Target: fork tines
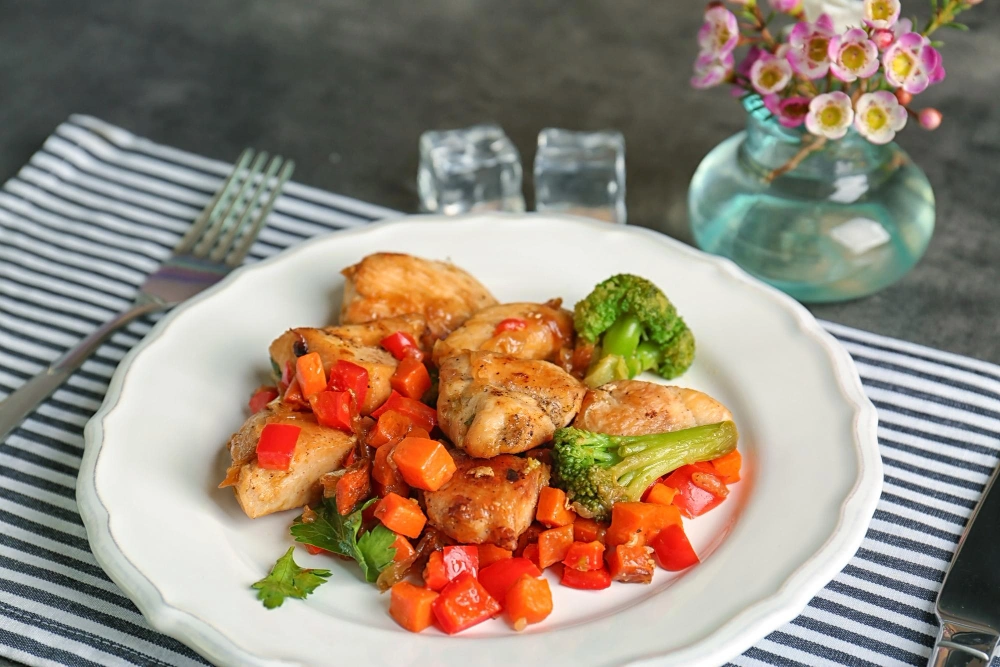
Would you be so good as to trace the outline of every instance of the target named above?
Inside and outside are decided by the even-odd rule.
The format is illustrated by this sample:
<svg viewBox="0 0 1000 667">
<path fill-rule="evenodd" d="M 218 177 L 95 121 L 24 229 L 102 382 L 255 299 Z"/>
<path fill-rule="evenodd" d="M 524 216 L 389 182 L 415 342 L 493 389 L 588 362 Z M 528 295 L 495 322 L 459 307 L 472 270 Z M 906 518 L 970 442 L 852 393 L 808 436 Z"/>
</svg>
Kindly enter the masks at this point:
<svg viewBox="0 0 1000 667">
<path fill-rule="evenodd" d="M 175 255 L 185 254 L 234 267 L 240 264 L 259 233 L 279 194 L 294 170 L 294 162 L 275 155 L 269 161 L 267 152 L 256 153 L 252 148 L 246 148 L 238 159 L 232 172 L 208 205 L 175 248 Z"/>
</svg>

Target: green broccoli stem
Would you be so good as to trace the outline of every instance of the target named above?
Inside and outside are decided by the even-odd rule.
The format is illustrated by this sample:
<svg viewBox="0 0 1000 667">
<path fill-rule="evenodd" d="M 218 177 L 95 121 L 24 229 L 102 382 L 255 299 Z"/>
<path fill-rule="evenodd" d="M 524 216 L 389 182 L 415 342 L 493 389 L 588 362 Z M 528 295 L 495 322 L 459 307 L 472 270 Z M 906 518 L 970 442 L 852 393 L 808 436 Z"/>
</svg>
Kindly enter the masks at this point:
<svg viewBox="0 0 1000 667">
<path fill-rule="evenodd" d="M 602 355 L 618 355 L 627 360 L 633 357 L 639 344 L 643 329 L 640 319 L 631 313 L 625 313 L 617 318 L 615 322 L 605 332 L 601 342 Z"/>
<path fill-rule="evenodd" d="M 623 459 L 608 470 L 626 490 L 626 494 L 634 501 L 639 499 L 644 491 L 658 478 L 681 466 L 717 458 L 734 450 L 738 440 L 738 433 L 735 425 L 731 420 L 672 432 L 635 436 L 610 436 L 618 446 L 618 455 Z"/>
</svg>

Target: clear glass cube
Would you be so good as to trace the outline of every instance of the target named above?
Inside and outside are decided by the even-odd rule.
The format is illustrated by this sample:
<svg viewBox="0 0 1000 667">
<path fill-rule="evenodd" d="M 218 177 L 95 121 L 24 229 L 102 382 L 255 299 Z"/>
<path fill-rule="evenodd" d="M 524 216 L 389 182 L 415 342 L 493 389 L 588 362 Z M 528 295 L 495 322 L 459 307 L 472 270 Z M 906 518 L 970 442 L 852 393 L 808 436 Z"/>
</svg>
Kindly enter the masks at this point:
<svg viewBox="0 0 1000 667">
<path fill-rule="evenodd" d="M 522 212 L 525 208 L 522 186 L 523 177 L 520 156 L 515 146 L 498 125 L 483 124 L 461 129 L 425 132 L 420 139 L 420 162 L 418 176 L 418 192 L 422 211 L 450 215 L 483 210 Z"/>
<path fill-rule="evenodd" d="M 554 128 L 546 128 L 540 132 L 534 166 L 534 179 L 536 198 L 536 210 L 576 214 L 621 224 L 626 223 L 625 184 L 625 146 L 623 134 L 616 131 L 580 132 Z"/>
</svg>

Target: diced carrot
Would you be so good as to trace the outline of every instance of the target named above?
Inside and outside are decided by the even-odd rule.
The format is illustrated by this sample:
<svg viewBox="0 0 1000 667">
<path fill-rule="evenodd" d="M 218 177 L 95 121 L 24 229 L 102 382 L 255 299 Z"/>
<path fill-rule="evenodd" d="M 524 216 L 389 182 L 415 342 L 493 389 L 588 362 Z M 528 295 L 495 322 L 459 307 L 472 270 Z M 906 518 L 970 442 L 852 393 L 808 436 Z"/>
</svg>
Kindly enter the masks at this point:
<svg viewBox="0 0 1000 667">
<path fill-rule="evenodd" d="M 549 486 L 541 489 L 536 510 L 536 519 L 550 528 L 565 526 L 573 523 L 576 515 L 568 509 L 565 491 Z"/>
<path fill-rule="evenodd" d="M 537 543 L 538 537 L 546 528 L 537 522 L 533 522 L 519 537 L 517 547 L 514 551 L 514 557 L 522 556 L 525 546 L 531 543 Z"/>
<path fill-rule="evenodd" d="M 596 541 L 584 543 L 574 541 L 569 547 L 563 560 L 562 561 L 564 565 L 582 571 L 595 570 L 604 567 L 604 552 L 605 548 L 603 544 Z"/>
<path fill-rule="evenodd" d="M 628 583 L 651 583 L 654 571 L 654 562 L 649 552 L 650 548 L 643 545 L 626 545 L 622 544 L 609 550 L 606 558 L 612 580 Z"/>
<path fill-rule="evenodd" d="M 441 551 L 433 551 L 429 557 L 423 573 L 423 578 L 425 585 L 432 590 L 439 591 L 449 582 L 447 571 L 443 559 L 443 555 Z"/>
<path fill-rule="evenodd" d="M 409 496 L 410 488 L 395 468 L 390 458 L 395 446 L 394 444 L 387 444 L 376 449 L 373 459 L 372 477 L 381 498 L 390 493 L 396 493 L 405 497 Z"/>
<path fill-rule="evenodd" d="M 366 458 L 358 463 L 348 468 L 338 480 L 336 486 L 336 504 L 339 514 L 345 516 L 351 513 L 359 502 L 371 493 L 371 464 Z"/>
<path fill-rule="evenodd" d="M 308 553 L 312 555 L 327 554 L 332 554 L 332 552 L 310 544 L 303 544 Z"/>
<path fill-rule="evenodd" d="M 650 544 L 659 532 L 668 525 L 681 525 L 681 517 L 679 509 L 674 505 L 667 506 L 650 503 L 619 502 L 612 507 L 612 521 L 606 535 L 605 543 L 608 548 L 629 543 Z"/>
<path fill-rule="evenodd" d="M 479 560 L 480 568 L 484 568 L 491 564 L 501 560 L 512 558 L 512 550 L 503 549 L 493 544 L 479 544 Z"/>
<path fill-rule="evenodd" d="M 535 566 L 540 568 L 539 559 L 540 550 L 538 544 L 534 542 L 526 545 L 523 550 L 522 557 L 532 562 Z"/>
<path fill-rule="evenodd" d="M 725 484 L 732 484 L 740 481 L 740 474 L 742 463 L 742 457 L 739 451 L 734 449 L 734 450 L 722 456 L 711 461 L 712 466 Z"/>
<path fill-rule="evenodd" d="M 373 428 L 368 435 L 368 444 L 376 449 L 395 440 L 400 440 L 406 436 L 412 425 L 412 421 L 404 415 L 394 410 L 389 410 L 381 415 Z"/>
<path fill-rule="evenodd" d="M 661 483 L 657 482 L 648 490 L 645 502 L 662 505 L 671 505 L 677 492 L 676 489 L 667 486 Z"/>
<path fill-rule="evenodd" d="M 303 397 L 307 400 L 327 387 L 327 380 L 321 357 L 318 352 L 311 352 L 297 358 L 296 363 L 296 375 Z"/>
<path fill-rule="evenodd" d="M 297 378 L 293 377 L 290 383 L 285 390 L 282 401 L 293 409 L 300 410 L 304 408 L 308 405 L 302 394 Z"/>
<path fill-rule="evenodd" d="M 432 382 L 426 367 L 421 361 L 409 353 L 400 360 L 395 371 L 390 379 L 390 384 L 393 389 L 405 397 L 418 400 L 430 389 Z"/>
<path fill-rule="evenodd" d="M 393 560 L 396 562 L 404 561 L 409 559 L 414 555 L 415 551 L 412 545 L 407 538 L 402 535 L 397 534 L 395 540 L 391 546 L 396 550 Z"/>
<path fill-rule="evenodd" d="M 594 520 L 578 516 L 573 523 L 574 529 L 574 541 L 587 542 L 597 541 L 602 543 L 605 541 L 605 537 L 607 526 Z"/>
<path fill-rule="evenodd" d="M 389 493 L 377 503 L 374 515 L 387 527 L 395 532 L 414 539 L 420 536 L 426 522 L 426 517 L 415 500 L 403 497 L 395 493 Z"/>
<path fill-rule="evenodd" d="M 551 614 L 553 605 L 550 587 L 546 579 L 533 577 L 524 573 L 508 591 L 506 595 L 505 608 L 516 630 L 521 631 L 529 624 L 539 623 Z"/>
<path fill-rule="evenodd" d="M 396 446 L 392 455 L 396 467 L 406 483 L 413 487 L 430 491 L 436 491 L 449 481 L 457 469 L 454 460 L 442 444 L 436 440 L 407 436 Z"/>
<path fill-rule="evenodd" d="M 412 632 L 420 632 L 432 625 L 433 621 L 433 614 L 432 607 L 439 594 L 437 592 L 416 586 L 408 582 L 403 581 L 396 584 L 391 588 L 391 592 L 389 614 L 402 627 Z"/>
<path fill-rule="evenodd" d="M 395 410 L 407 416 L 417 425 L 428 431 L 432 431 L 437 422 L 437 413 L 436 409 L 417 400 L 408 398 L 393 389 L 388 399 L 370 415 L 376 419 L 389 410 Z"/>
<path fill-rule="evenodd" d="M 574 529 L 570 524 L 564 526 L 547 530 L 540 534 L 538 540 L 538 563 L 540 568 L 544 569 L 564 559 L 569 548 L 573 543 Z"/>
</svg>

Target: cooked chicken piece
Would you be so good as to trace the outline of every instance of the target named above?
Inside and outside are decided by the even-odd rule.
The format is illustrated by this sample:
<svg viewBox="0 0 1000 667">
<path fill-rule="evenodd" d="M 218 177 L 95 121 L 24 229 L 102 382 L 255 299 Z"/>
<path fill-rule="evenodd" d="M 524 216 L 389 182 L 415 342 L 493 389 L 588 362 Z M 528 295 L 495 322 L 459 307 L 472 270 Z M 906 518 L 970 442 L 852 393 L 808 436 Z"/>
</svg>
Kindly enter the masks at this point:
<svg viewBox="0 0 1000 667">
<path fill-rule="evenodd" d="M 573 335 L 573 313 L 559 307 L 562 301 L 558 299 L 545 304 L 525 303 L 504 304 L 488 307 L 476 313 L 445 339 L 436 343 L 433 350 L 433 360 L 438 365 L 447 357 L 457 352 L 478 350 L 489 351 L 521 359 L 534 359 L 551 361 L 562 366 L 572 357 Z M 527 324 L 521 329 L 513 328 L 498 332 L 497 326 L 506 320 L 521 320 Z"/>
<path fill-rule="evenodd" d="M 341 324 L 352 324 L 409 314 L 418 314 L 426 320 L 429 330 L 429 341 L 444 338 L 477 310 L 496 304 L 496 300 L 483 285 L 465 271 L 449 263 L 424 259 L 399 253 L 377 253 L 365 257 L 359 263 L 342 270 L 346 280 L 341 311 Z"/>
<path fill-rule="evenodd" d="M 326 373 L 339 360 L 350 361 L 367 369 L 369 374 L 369 389 L 360 413 L 366 415 L 382 404 L 391 394 L 390 380 L 399 362 L 388 352 L 379 346 L 380 341 L 389 335 L 398 331 L 406 331 L 419 341 L 426 327 L 420 316 L 412 315 L 405 317 L 393 318 L 362 324 L 322 328 L 298 328 L 287 331 L 272 343 L 269 350 L 271 357 L 278 369 L 282 369 L 298 356 L 311 352 L 320 353 Z"/>
<path fill-rule="evenodd" d="M 293 412 L 280 407 L 268 408 L 251 416 L 231 438 L 228 447 L 233 461 L 221 486 L 233 486 L 240 506 L 251 519 L 280 511 L 301 507 L 317 500 L 321 494 L 320 478 L 325 474 L 340 467 L 344 459 L 357 442 L 354 436 L 341 431 L 320 426 L 312 413 Z M 301 428 L 293 456 L 287 471 L 262 469 L 257 465 L 256 448 L 263 428 L 270 423 L 297 425 Z"/>
<path fill-rule="evenodd" d="M 574 422 L 574 426 L 586 430 L 617 435 L 638 435 L 674 431 L 733 419 L 731 412 L 723 405 L 708 395 L 695 390 L 674 386 L 668 386 L 637 380 L 624 380 L 606 384 L 587 392 L 581 409 Z"/>
<path fill-rule="evenodd" d="M 439 374 L 438 416 L 440 427 L 456 446 L 474 457 L 488 458 L 504 453 L 519 453 L 549 441 L 557 428 L 567 425 L 579 409 L 586 389 L 581 382 L 553 364 L 545 361 L 515 359 L 490 352 L 477 351 L 460 353 L 443 360 Z"/>
<path fill-rule="evenodd" d="M 511 455 L 502 455 L 489 459 L 477 459 L 455 452 L 456 472 L 447 484 L 437 491 L 424 493 L 428 522 L 458 542 L 475 544 L 490 543 L 506 549 L 516 549 L 518 537 L 532 524 L 541 488 L 549 484 L 550 469 L 547 465 L 531 458 L 523 458 Z"/>
</svg>

